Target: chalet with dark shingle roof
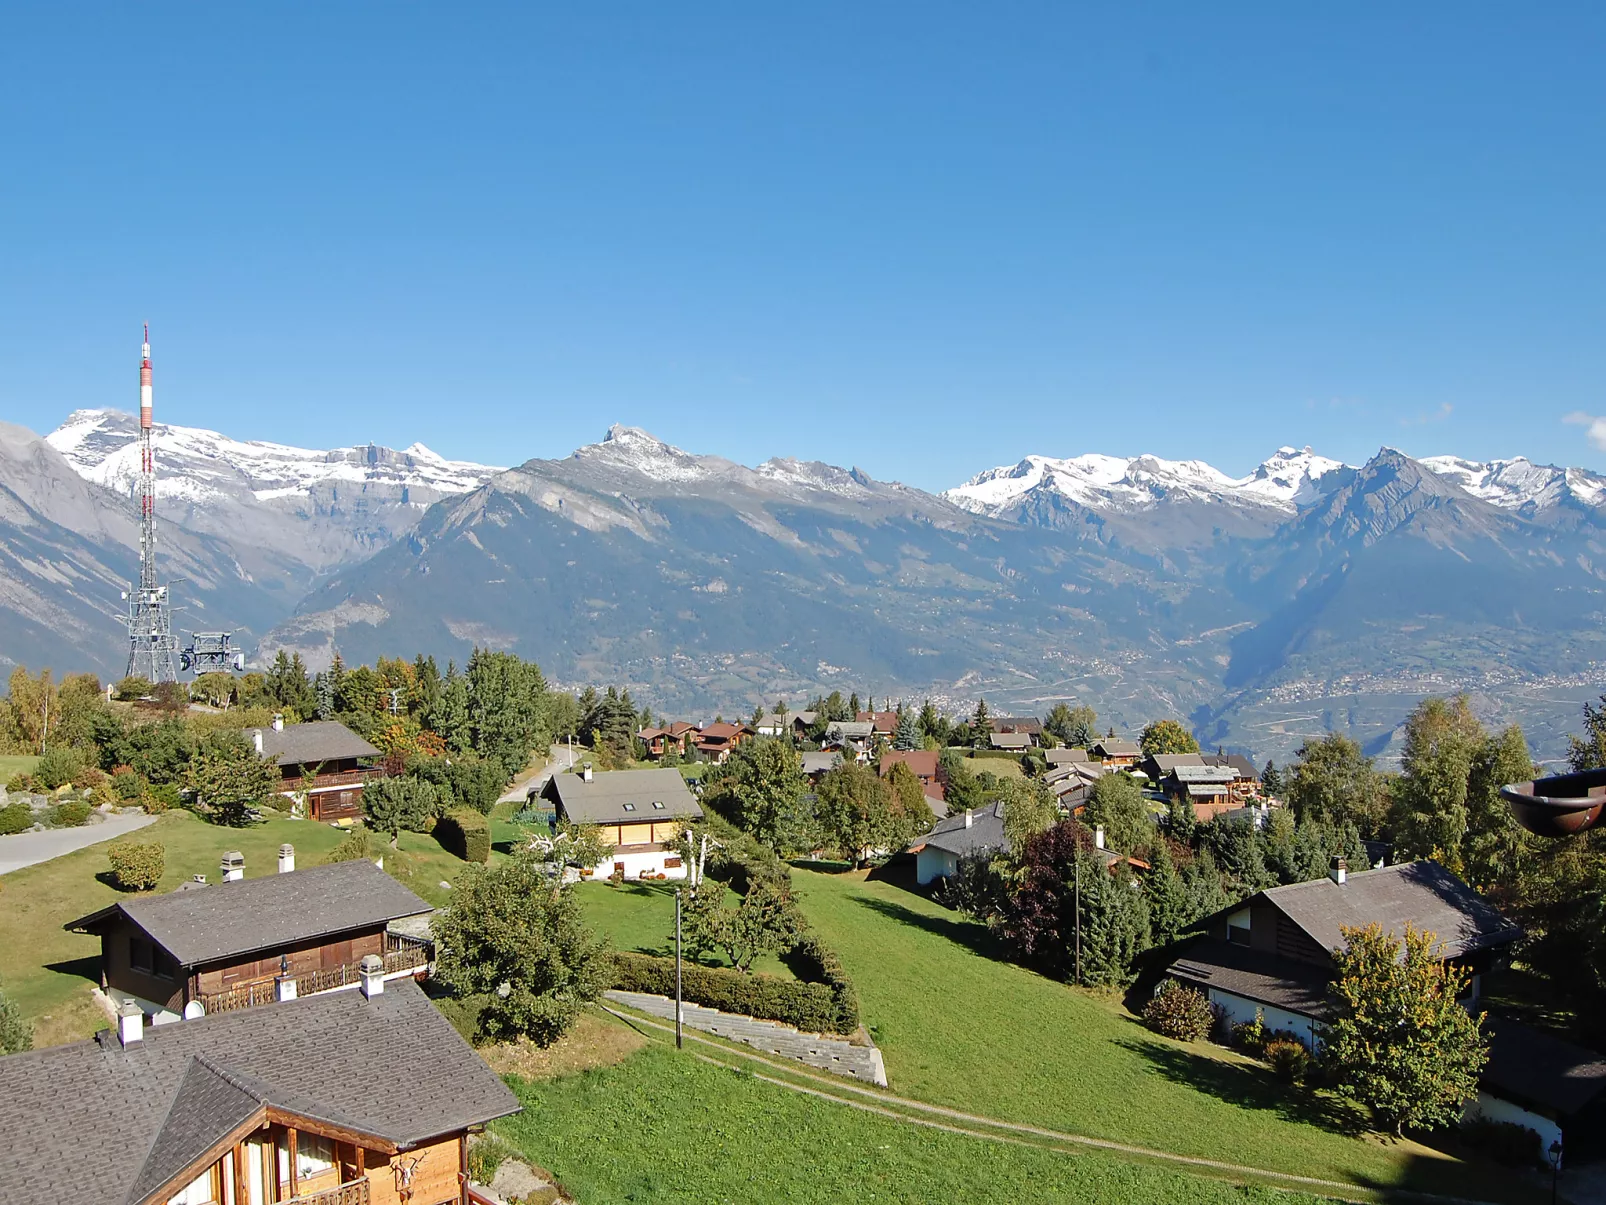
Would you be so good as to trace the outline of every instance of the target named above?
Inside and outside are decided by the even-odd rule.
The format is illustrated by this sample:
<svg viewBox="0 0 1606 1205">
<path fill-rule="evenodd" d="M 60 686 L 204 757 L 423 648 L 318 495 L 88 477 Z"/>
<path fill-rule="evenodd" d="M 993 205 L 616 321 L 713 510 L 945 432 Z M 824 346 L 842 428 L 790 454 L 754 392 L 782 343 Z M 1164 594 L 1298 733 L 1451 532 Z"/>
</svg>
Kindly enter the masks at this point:
<svg viewBox="0 0 1606 1205">
<path fill-rule="evenodd" d="M 1136 743 L 1125 738 L 1115 737 L 1106 737 L 1095 741 L 1090 747 L 1090 753 L 1104 763 L 1117 767 L 1129 767 L 1135 765 L 1141 755 L 1141 750 Z"/>
<path fill-rule="evenodd" d="M 432 1205 L 463 1200 L 459 1178 L 468 1131 L 520 1110 L 517 1100 L 413 983 L 370 980 L 359 990 L 311 997 L 144 1030 L 137 1013 L 87 1041 L 0 1058 L 0 1202 L 72 1201 L 77 1205 L 163 1205 L 167 1202 L 288 1201 L 342 1188 L 342 1200 L 370 1205 Z"/>
<path fill-rule="evenodd" d="M 245 729 L 245 737 L 253 742 L 258 754 L 273 761 L 278 766 L 283 784 L 279 793 L 306 806 L 308 819 L 325 822 L 361 816 L 361 796 L 365 781 L 384 774 L 371 763 L 382 755 L 378 749 L 339 722 L 319 721 L 284 726 L 277 718 L 271 727 Z"/>
<path fill-rule="evenodd" d="M 207 886 L 192 885 L 168 894 L 129 897 L 65 925 L 69 931 L 101 937 L 102 987 L 116 1004 L 131 1001 L 159 1023 L 178 1020 L 192 1004 L 210 1012 L 268 1003 L 290 989 L 297 995 L 356 985 L 359 962 L 368 954 L 381 956 L 391 977 L 423 974 L 429 961 L 429 942 L 390 931 L 389 922 L 430 913 L 432 907 L 365 858 Z"/>
<path fill-rule="evenodd" d="M 717 764 L 726 760 L 731 752 L 745 740 L 755 735 L 755 730 L 748 725 L 717 721 L 701 728 L 695 736 L 696 747 L 709 760 Z"/>
<path fill-rule="evenodd" d="M 553 804 L 558 821 L 597 827 L 614 852 L 596 867 L 583 870 L 581 874 L 607 876 L 616 873 L 633 878 L 648 877 L 685 878 L 684 861 L 672 845 L 683 825 L 699 821 L 704 813 L 676 769 L 648 769 L 596 773 L 588 766 L 579 773 L 553 774 L 541 791 L 541 797 Z"/>
</svg>

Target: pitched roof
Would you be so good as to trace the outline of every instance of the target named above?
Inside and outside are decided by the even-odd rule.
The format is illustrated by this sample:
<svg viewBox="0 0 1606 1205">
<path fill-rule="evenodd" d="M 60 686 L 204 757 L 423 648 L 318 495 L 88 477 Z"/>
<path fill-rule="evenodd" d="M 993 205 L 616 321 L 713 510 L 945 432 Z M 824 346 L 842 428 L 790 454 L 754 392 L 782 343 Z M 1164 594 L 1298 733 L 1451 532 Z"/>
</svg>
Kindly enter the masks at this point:
<svg viewBox="0 0 1606 1205">
<path fill-rule="evenodd" d="M 743 732 L 751 733 L 755 730 L 745 724 L 734 724 L 727 722 L 716 722 L 704 726 L 699 733 L 699 740 L 714 740 L 727 741 Z"/>
<path fill-rule="evenodd" d="M 995 732 L 990 735 L 989 740 L 991 748 L 1008 750 L 1021 749 L 1031 748 L 1031 736 L 1023 732 Z"/>
<path fill-rule="evenodd" d="M 1136 757 L 1142 752 L 1136 743 L 1126 738 L 1114 737 L 1098 739 L 1091 747 L 1092 751 L 1098 752 L 1104 757 Z"/>
<path fill-rule="evenodd" d="M 805 751 L 800 754 L 803 774 L 808 775 L 829 771 L 841 762 L 841 757 L 839 753 L 832 751 Z"/>
<path fill-rule="evenodd" d="M 1228 784 L 1237 776 L 1231 768 L 1208 765 L 1200 762 L 1176 765 L 1169 772 L 1169 776 L 1181 784 L 1206 783 Z"/>
<path fill-rule="evenodd" d="M 1153 754 L 1146 760 L 1152 763 L 1162 776 L 1170 773 L 1179 766 L 1202 766 L 1206 765 L 1204 758 L 1199 753 L 1183 753 L 1179 754 Z"/>
<path fill-rule="evenodd" d="M 1038 735 L 1043 731 L 1041 721 L 1036 717 L 1021 717 L 1005 716 L 993 718 L 991 722 L 995 732 L 1016 733 L 1024 733 L 1030 735 Z"/>
<path fill-rule="evenodd" d="M 8 1138 L 0 1147 L 0 1201 L 69 1200 L 86 1205 L 137 1205 L 164 1200 L 204 1154 L 268 1106 L 342 1127 L 402 1149 L 518 1111 L 517 1100 L 411 981 L 387 982 L 384 993 L 371 999 L 352 989 L 146 1029 L 141 1040 L 124 1049 L 109 1029 L 91 1040 L 0 1058 L 0 1122 Z"/>
<path fill-rule="evenodd" d="M 1230 786 L 1224 783 L 1196 782 L 1184 781 L 1181 785 L 1190 799 L 1199 799 L 1225 797 L 1230 795 Z"/>
<path fill-rule="evenodd" d="M 891 734 L 895 729 L 897 721 L 897 713 L 893 711 L 861 711 L 854 717 L 858 721 L 872 724 L 873 730 Z"/>
<path fill-rule="evenodd" d="M 1056 748 L 1045 751 L 1045 758 L 1051 766 L 1056 766 L 1073 763 L 1085 763 L 1089 761 L 1089 755 L 1087 750 L 1083 748 Z"/>
<path fill-rule="evenodd" d="M 1234 753 L 1232 754 L 1211 754 L 1203 755 L 1206 764 L 1230 768 L 1234 770 L 1239 779 L 1258 780 L 1259 773 L 1252 761 L 1243 754 Z"/>
<path fill-rule="evenodd" d="M 94 932 L 118 914 L 126 916 L 185 967 L 287 946 L 322 936 L 352 931 L 431 911 L 432 907 L 365 858 L 163 894 L 125 899 L 65 925 L 68 930 Z"/>
<path fill-rule="evenodd" d="M 885 753 L 880 757 L 878 769 L 882 776 L 888 775 L 895 764 L 901 763 L 906 764 L 915 775 L 922 779 L 935 779 L 938 770 L 939 754 L 935 751 L 920 750 L 906 751 L 893 750 Z"/>
<path fill-rule="evenodd" d="M 940 821 L 911 848 L 911 853 L 927 847 L 962 856 L 990 848 L 1007 852 L 1010 846 L 1003 827 L 1004 804 L 1000 802 L 986 808 L 953 814 Z M 970 822 L 967 828 L 967 816 Z"/>
<path fill-rule="evenodd" d="M 338 721 L 315 721 L 288 725 L 279 732 L 270 727 L 245 729 L 246 738 L 254 740 L 259 733 L 262 741 L 262 755 L 273 760 L 280 766 L 304 764 L 343 759 L 373 757 L 381 755 L 379 750 Z"/>
<path fill-rule="evenodd" d="M 1446 958 L 1509 943 L 1521 935 L 1521 930 L 1448 870 L 1429 859 L 1349 874 L 1342 886 L 1328 878 L 1271 889 L 1260 894 L 1296 923 L 1325 951 L 1344 945 L 1341 927 L 1361 927 L 1374 922 L 1399 938 L 1407 927 L 1434 932 Z"/>
<path fill-rule="evenodd" d="M 594 773 L 592 781 L 586 782 L 582 775 L 568 772 L 552 775 L 540 796 L 556 804 L 565 819 L 576 824 L 608 824 L 673 819 L 700 819 L 704 813 L 676 769 L 642 769 Z"/>
<path fill-rule="evenodd" d="M 1193 944 L 1167 970 L 1168 974 L 1206 989 L 1215 988 L 1250 1000 L 1320 1020 L 1332 1015 L 1333 1007 L 1326 994 L 1330 976 L 1316 966 L 1278 957 L 1274 954 L 1224 942 L 1204 940 Z"/>
<path fill-rule="evenodd" d="M 874 732 L 874 724 L 869 721 L 832 721 L 827 728 L 826 735 L 828 739 L 865 739 L 871 737 Z"/>
<path fill-rule="evenodd" d="M 1606 1090 L 1606 1057 L 1527 1026 L 1506 1019 L 1490 1018 L 1484 1026 L 1490 1037 L 1490 1056 L 1482 1074 L 1481 1083 L 1496 1095 L 1519 1104 L 1534 1105 L 1566 1116 L 1580 1111 Z"/>
</svg>

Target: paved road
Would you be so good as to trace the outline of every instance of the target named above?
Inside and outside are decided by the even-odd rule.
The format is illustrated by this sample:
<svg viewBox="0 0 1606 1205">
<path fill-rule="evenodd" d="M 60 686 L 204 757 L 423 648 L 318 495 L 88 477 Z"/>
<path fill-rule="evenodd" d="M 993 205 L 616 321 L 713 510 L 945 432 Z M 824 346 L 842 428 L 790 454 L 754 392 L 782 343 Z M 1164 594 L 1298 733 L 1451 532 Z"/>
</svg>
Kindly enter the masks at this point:
<svg viewBox="0 0 1606 1205">
<path fill-rule="evenodd" d="M 153 823 L 155 818 L 150 815 L 111 815 L 100 823 L 71 828 L 30 832 L 0 837 L 0 875 L 61 856 L 97 843 L 114 840 Z"/>
<path fill-rule="evenodd" d="M 518 779 L 499 797 L 498 802 L 516 802 L 523 803 L 530 791 L 540 792 L 554 772 L 567 769 L 570 763 L 571 751 L 567 745 L 553 744 L 550 749 L 547 764 L 533 777 Z M 582 754 L 590 752 L 577 746 L 572 754 L 577 762 Z"/>
</svg>

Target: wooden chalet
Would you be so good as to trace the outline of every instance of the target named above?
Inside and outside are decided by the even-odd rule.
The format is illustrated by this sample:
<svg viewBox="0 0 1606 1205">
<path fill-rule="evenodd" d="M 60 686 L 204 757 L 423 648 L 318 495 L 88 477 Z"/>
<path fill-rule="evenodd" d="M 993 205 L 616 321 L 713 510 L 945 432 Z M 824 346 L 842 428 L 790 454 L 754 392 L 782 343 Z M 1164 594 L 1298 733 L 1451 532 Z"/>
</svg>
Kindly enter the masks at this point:
<svg viewBox="0 0 1606 1205">
<path fill-rule="evenodd" d="M 695 725 L 681 721 L 676 721 L 664 726 L 642 728 L 636 735 L 646 748 L 648 757 L 656 760 L 673 753 L 678 756 L 685 756 L 698 731 Z"/>
<path fill-rule="evenodd" d="M 992 730 L 994 734 L 1005 735 L 1023 735 L 1029 737 L 1029 745 L 1036 746 L 1043 744 L 1043 729 L 1041 721 L 1036 717 L 1003 716 L 991 719 Z"/>
<path fill-rule="evenodd" d="M 685 878 L 684 862 L 673 844 L 683 825 L 702 819 L 703 813 L 678 770 L 670 768 L 595 773 L 588 764 L 578 773 L 554 773 L 542 789 L 541 798 L 553 804 L 556 820 L 597 828 L 613 849 L 597 866 L 583 869 L 583 874 L 605 876 Z"/>
<path fill-rule="evenodd" d="M 101 986 L 116 1005 L 130 1003 L 158 1025 L 189 1016 L 236 1010 L 285 999 L 356 986 L 363 958 L 376 955 L 389 979 L 426 974 L 432 949 L 428 939 L 392 930 L 392 921 L 429 914 L 431 907 L 368 860 L 360 859 L 295 871 L 292 848 L 281 847 L 281 873 L 244 880 L 243 861 L 237 853 L 224 856 L 224 883 L 192 883 L 170 894 L 129 897 L 65 925 L 67 930 L 101 938 Z"/>
<path fill-rule="evenodd" d="M 1097 759 L 1107 765 L 1117 768 L 1128 768 L 1136 765 L 1142 755 L 1139 746 L 1134 742 L 1125 738 L 1115 737 L 1106 737 L 1095 741 L 1090 747 L 1090 753 Z"/>
<path fill-rule="evenodd" d="M 306 818 L 323 822 L 361 817 L 363 784 L 370 778 L 384 774 L 374 763 L 381 751 L 337 721 L 319 721 L 286 726 L 276 717 L 271 727 L 247 729 L 245 735 L 252 740 L 258 754 L 276 762 L 282 778 L 281 794 L 299 803 L 304 801 Z"/>
<path fill-rule="evenodd" d="M 1161 782 L 1160 787 L 1167 800 L 1179 800 L 1190 804 L 1198 821 L 1205 824 L 1242 807 L 1245 796 L 1235 793 L 1236 773 L 1233 768 L 1201 764 L 1175 764 Z"/>
<path fill-rule="evenodd" d="M 148 1029 L 134 1006 L 91 1040 L 0 1058 L 0 1125 L 8 1136 L 0 1160 L 0 1202 L 90 1205 L 469 1205 L 466 1136 L 493 1119 L 520 1111 L 517 1099 L 411 981 L 387 984 L 374 967 L 357 990 L 305 998 Z"/>
<path fill-rule="evenodd" d="M 889 751 L 881 755 L 878 767 L 880 776 L 884 778 L 891 774 L 893 765 L 904 764 L 914 773 L 928 799 L 934 799 L 940 802 L 945 801 L 945 783 L 942 776 L 938 751 L 915 750 L 911 751 Z"/>
<path fill-rule="evenodd" d="M 872 735 L 889 739 L 895 734 L 897 720 L 897 711 L 859 711 L 854 718 L 857 723 L 870 723 Z"/>
<path fill-rule="evenodd" d="M 703 727 L 696 735 L 696 747 L 710 762 L 720 763 L 727 759 L 731 751 L 738 747 L 743 741 L 756 735 L 755 730 L 747 724 L 733 724 L 726 722 L 714 722 Z"/>
</svg>

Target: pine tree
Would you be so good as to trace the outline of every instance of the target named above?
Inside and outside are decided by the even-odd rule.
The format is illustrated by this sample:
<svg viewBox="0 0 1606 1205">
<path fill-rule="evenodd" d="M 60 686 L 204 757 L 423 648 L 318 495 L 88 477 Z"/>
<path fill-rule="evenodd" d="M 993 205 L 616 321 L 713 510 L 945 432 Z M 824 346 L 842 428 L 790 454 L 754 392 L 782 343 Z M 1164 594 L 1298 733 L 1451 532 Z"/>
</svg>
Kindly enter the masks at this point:
<svg viewBox="0 0 1606 1205">
<path fill-rule="evenodd" d="M 1166 839 L 1158 839 L 1154 843 L 1150 858 L 1150 870 L 1142 877 L 1143 886 L 1148 899 L 1151 930 L 1154 944 L 1162 945 L 1174 940 L 1195 917 L 1191 912 L 1189 894 L 1185 881 L 1177 868 Z"/>
<path fill-rule="evenodd" d="M 1260 776 L 1260 785 L 1263 793 L 1272 798 L 1281 798 L 1284 792 L 1283 775 L 1269 758 Z"/>
<path fill-rule="evenodd" d="M 1137 958 L 1150 944 L 1150 922 L 1148 903 L 1142 891 L 1135 889 L 1132 873 L 1125 863 L 1116 863 L 1113 874 L 1102 858 L 1086 851 L 1081 851 L 1081 983 L 1086 986 L 1123 986 L 1131 982 Z"/>
<path fill-rule="evenodd" d="M 920 727 L 913 711 L 905 708 L 899 715 L 893 741 L 893 749 L 901 751 L 912 751 L 921 748 L 921 734 Z"/>
<path fill-rule="evenodd" d="M 851 695 L 847 706 L 850 713 L 849 719 L 856 720 L 861 710 L 859 696 L 855 690 Z"/>
<path fill-rule="evenodd" d="M 970 734 L 973 747 L 984 748 L 990 744 L 989 739 L 993 731 L 991 719 L 984 698 L 980 698 L 970 721 Z"/>
</svg>

